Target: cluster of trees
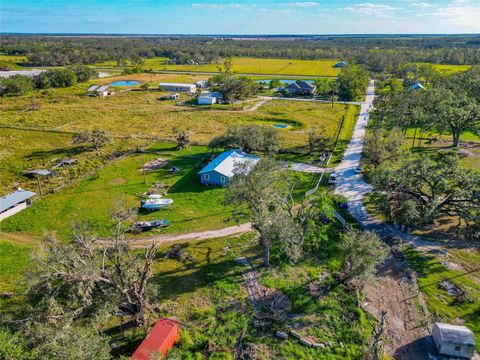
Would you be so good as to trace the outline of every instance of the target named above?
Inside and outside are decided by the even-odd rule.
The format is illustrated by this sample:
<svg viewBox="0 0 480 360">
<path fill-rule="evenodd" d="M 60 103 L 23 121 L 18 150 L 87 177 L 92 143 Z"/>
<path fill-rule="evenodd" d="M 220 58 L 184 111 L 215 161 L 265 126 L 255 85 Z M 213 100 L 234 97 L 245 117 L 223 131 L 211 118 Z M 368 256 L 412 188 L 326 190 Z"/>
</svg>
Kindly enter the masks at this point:
<svg viewBox="0 0 480 360">
<path fill-rule="evenodd" d="M 226 191 L 225 202 L 234 208 L 234 217 L 238 219 L 247 219 L 252 223 L 252 227 L 258 232 L 263 255 L 263 265 L 267 267 L 271 266 L 271 253 L 274 248 L 278 256 L 294 263 L 300 259 L 309 251 L 321 251 L 321 238 L 325 236 L 319 226 L 325 218 L 332 218 L 333 202 L 326 194 L 322 194 L 303 199 L 299 204 L 295 202 L 293 193 L 296 185 L 296 177 L 282 168 L 282 164 L 273 158 L 262 158 L 248 173 L 247 168 L 239 166 Z M 354 230 L 350 230 L 341 237 L 341 249 L 344 255 L 343 264 L 337 277 L 339 283 L 348 284 L 352 289 L 361 290 L 366 284 L 372 280 L 376 268 L 385 258 L 387 254 L 385 247 L 374 233 Z"/>
<path fill-rule="evenodd" d="M 455 147 L 459 145 L 462 133 L 466 131 L 480 132 L 480 67 L 474 67 L 467 71 L 443 76 L 437 73 L 432 69 L 426 70 L 421 66 L 418 70 L 412 69 L 410 75 L 405 78 L 403 84 L 398 84 L 397 80 L 389 80 L 380 85 L 381 90 L 375 104 L 376 109 L 375 114 L 377 126 L 386 129 L 397 127 L 405 130 L 410 127 L 415 128 L 413 144 L 417 136 L 417 128 L 420 132 L 420 137 L 427 130 L 435 130 L 439 132 L 449 132 L 452 137 L 452 143 Z M 425 82 L 427 89 L 418 91 L 410 90 L 409 86 L 413 80 Z"/>
<path fill-rule="evenodd" d="M 23 95 L 35 89 L 42 89 L 66 87 L 74 85 L 78 82 L 84 82 L 90 79 L 98 77 L 98 72 L 92 68 L 82 65 L 76 65 L 63 69 L 51 69 L 37 75 L 32 78 L 27 76 L 17 75 L 7 78 L 0 78 L 0 96 L 9 95 Z"/>
<path fill-rule="evenodd" d="M 81 222 L 73 225 L 72 238 L 69 242 L 58 241 L 53 235 L 49 235 L 44 239 L 42 252 L 35 258 L 30 269 L 29 283 L 26 295 L 28 304 L 22 312 L 20 321 L 11 322 L 9 331 L 0 331 L 0 359 L 110 359 L 111 355 L 107 337 L 101 331 L 102 327 L 114 316 L 120 315 L 129 317 L 135 326 L 145 326 L 155 307 L 149 297 L 153 290 L 153 286 L 149 281 L 156 252 L 154 243 L 142 253 L 131 249 L 125 234 L 136 219 L 132 212 L 119 209 L 112 214 L 112 224 L 111 235 L 102 242 L 97 234 L 93 233 L 87 223 Z"/>
<path fill-rule="evenodd" d="M 426 68 L 410 69 L 410 75 L 401 83 L 393 79 L 378 84 L 380 90 L 372 116 L 372 127 L 368 134 L 365 144 L 366 161 L 373 169 L 370 176 L 375 189 L 382 199 L 381 207 L 388 218 L 411 227 L 426 226 L 443 217 L 456 217 L 459 225 L 463 223 L 467 225 L 469 235 L 474 238 L 480 238 L 480 175 L 478 171 L 467 169 L 461 166 L 457 150 L 462 144 L 461 139 L 465 131 L 480 132 L 480 100 L 479 96 L 480 84 L 479 69 L 475 67 L 465 72 L 443 76 Z M 418 154 L 412 151 L 420 144 L 426 131 L 446 132 L 452 135 L 451 148 L 431 153 Z M 416 90 L 409 88 L 412 79 L 423 81 L 427 85 L 426 89 Z M 413 128 L 411 147 L 407 145 L 406 138 L 407 131 Z"/>
<path fill-rule="evenodd" d="M 217 67 L 220 73 L 209 79 L 209 83 L 214 85 L 212 90 L 220 92 L 223 96 L 224 100 L 230 103 L 240 100 L 244 100 L 253 95 L 257 94 L 260 89 L 260 85 L 251 79 L 244 76 L 238 76 L 233 72 L 231 59 L 226 59 L 223 64 L 223 67 Z"/>
<path fill-rule="evenodd" d="M 281 140 L 277 130 L 272 128 L 254 124 L 250 125 L 239 125 L 228 128 L 225 134 L 213 138 L 208 145 L 209 148 L 216 149 L 220 148 L 225 149 L 238 148 L 248 153 L 255 151 L 261 151 L 271 155 L 278 152 L 281 146 Z"/>
<path fill-rule="evenodd" d="M 298 36 L 292 42 L 292 37 L 267 36 L 261 41 L 255 41 L 259 37 L 247 38 L 215 38 L 203 36 L 187 37 L 144 37 L 128 38 L 120 37 L 100 38 L 78 37 L 55 37 L 16 35 L 6 35 L 1 38 L 0 52 L 15 55 L 27 55 L 29 64 L 40 66 L 62 66 L 74 64 L 91 64 L 104 61 L 137 62 L 139 58 L 149 58 L 157 56 L 169 58 L 171 62 L 179 64 L 200 63 L 211 63 L 223 58 L 239 56 L 272 58 L 307 59 L 337 58 L 350 60 L 365 65 L 373 72 L 395 73 L 400 66 L 407 63 L 422 62 L 453 64 L 474 64 L 480 62 L 479 35 L 439 36 L 357 36 L 353 37 L 343 36 Z"/>
</svg>

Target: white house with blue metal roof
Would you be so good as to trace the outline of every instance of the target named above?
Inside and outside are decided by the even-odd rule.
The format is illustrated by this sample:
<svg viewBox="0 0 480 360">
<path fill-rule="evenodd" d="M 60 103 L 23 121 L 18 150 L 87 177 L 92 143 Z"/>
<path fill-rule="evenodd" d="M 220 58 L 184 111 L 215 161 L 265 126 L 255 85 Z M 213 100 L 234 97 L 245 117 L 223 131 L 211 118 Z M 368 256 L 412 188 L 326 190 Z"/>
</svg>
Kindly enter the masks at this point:
<svg viewBox="0 0 480 360">
<path fill-rule="evenodd" d="M 36 193 L 26 190 L 19 188 L 14 192 L 6 195 L 0 198 L 0 221 L 19 212 L 27 207 L 31 204 L 30 199 L 31 198 L 36 195 Z"/>
<path fill-rule="evenodd" d="M 259 157 L 245 153 L 238 149 L 236 150 L 230 150 L 222 153 L 216 157 L 198 173 L 200 176 L 200 180 L 203 185 L 224 186 L 228 185 L 229 181 L 235 174 L 236 169 L 241 165 L 245 170 L 250 171 L 260 159 Z"/>
</svg>

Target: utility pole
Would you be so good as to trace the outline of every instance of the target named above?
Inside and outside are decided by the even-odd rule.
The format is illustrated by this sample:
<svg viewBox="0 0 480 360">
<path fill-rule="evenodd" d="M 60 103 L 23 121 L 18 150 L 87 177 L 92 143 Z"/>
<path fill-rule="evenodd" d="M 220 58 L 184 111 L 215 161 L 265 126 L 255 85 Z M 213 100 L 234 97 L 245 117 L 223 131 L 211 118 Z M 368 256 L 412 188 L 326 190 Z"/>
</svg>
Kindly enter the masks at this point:
<svg viewBox="0 0 480 360">
<path fill-rule="evenodd" d="M 40 194 L 43 199 L 43 194 L 40 181 L 39 178 L 39 176 L 36 176 L 37 184 L 39 191 Z"/>
</svg>

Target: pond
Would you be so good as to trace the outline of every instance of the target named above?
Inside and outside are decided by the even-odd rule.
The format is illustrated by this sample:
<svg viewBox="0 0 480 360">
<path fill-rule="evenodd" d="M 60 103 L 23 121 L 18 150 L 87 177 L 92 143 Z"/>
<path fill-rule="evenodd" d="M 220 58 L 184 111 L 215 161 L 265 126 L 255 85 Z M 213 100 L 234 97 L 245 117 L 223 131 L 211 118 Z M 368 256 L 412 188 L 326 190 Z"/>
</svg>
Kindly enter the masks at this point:
<svg viewBox="0 0 480 360">
<path fill-rule="evenodd" d="M 289 125 L 283 124 L 273 124 L 273 127 L 280 129 L 285 129 L 289 127 Z"/>
<path fill-rule="evenodd" d="M 111 83 L 110 86 L 132 86 L 136 85 L 140 83 L 139 81 L 131 80 L 123 80 L 121 81 L 116 81 Z"/>
</svg>

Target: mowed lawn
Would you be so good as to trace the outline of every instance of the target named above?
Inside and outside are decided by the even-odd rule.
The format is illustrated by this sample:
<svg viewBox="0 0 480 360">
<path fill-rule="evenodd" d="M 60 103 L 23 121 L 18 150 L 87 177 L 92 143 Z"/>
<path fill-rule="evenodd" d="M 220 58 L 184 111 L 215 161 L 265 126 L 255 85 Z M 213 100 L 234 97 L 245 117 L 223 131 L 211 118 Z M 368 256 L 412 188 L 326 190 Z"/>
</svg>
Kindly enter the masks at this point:
<svg viewBox="0 0 480 360">
<path fill-rule="evenodd" d="M 234 72 L 245 74 L 268 74 L 310 76 L 323 76 L 334 77 L 338 75 L 340 69 L 333 67 L 339 60 L 310 60 L 288 59 L 272 59 L 256 58 L 236 57 L 232 59 L 232 68 Z M 203 72 L 218 72 L 218 66 L 222 65 L 221 60 L 220 63 L 195 65 L 170 65 L 158 63 L 158 70 L 182 71 Z M 143 67 L 148 68 L 147 64 Z"/>
<path fill-rule="evenodd" d="M 161 144 L 151 148 L 147 153 L 132 155 L 121 159 L 103 169 L 94 175 L 54 194 L 48 195 L 20 213 L 1 222 L 1 230 L 5 232 L 16 232 L 37 235 L 41 235 L 48 231 L 54 231 L 66 238 L 70 232 L 74 219 L 84 219 L 90 222 L 93 229 L 103 235 L 108 235 L 111 212 L 118 206 L 126 208 L 139 208 L 143 195 L 155 182 L 168 192 L 167 197 L 175 200 L 170 209 L 149 213 L 139 212 L 140 219 L 168 219 L 173 224 L 164 232 L 175 233 L 182 233 L 220 228 L 234 224 L 229 220 L 230 210 L 222 205 L 224 189 L 220 188 L 206 188 L 200 184 L 197 173 L 211 156 L 205 147 L 195 147 L 177 152 L 173 144 Z M 168 166 L 146 173 L 147 184 L 145 184 L 141 168 L 146 162 L 160 157 L 169 161 Z M 172 165 L 182 169 L 174 174 L 168 170 Z"/>
</svg>

